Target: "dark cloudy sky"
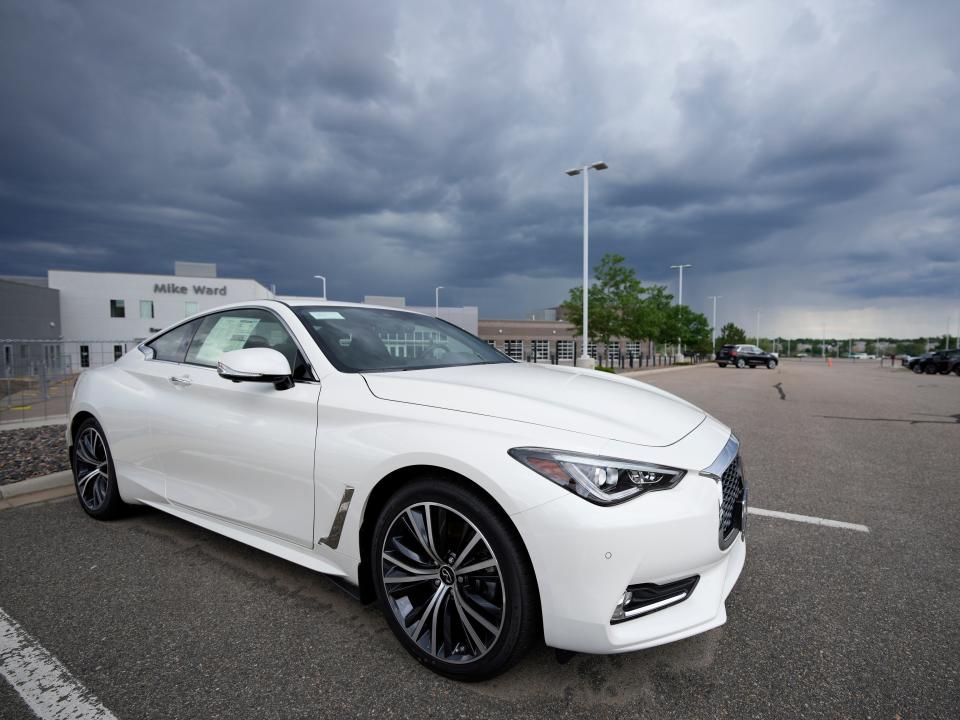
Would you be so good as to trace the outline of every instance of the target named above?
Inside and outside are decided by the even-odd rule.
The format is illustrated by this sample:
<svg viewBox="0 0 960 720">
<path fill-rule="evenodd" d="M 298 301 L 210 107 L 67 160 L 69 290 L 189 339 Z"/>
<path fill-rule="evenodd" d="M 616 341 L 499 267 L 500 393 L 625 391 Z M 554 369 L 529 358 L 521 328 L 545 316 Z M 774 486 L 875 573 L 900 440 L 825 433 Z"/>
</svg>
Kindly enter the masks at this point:
<svg viewBox="0 0 960 720">
<path fill-rule="evenodd" d="M 365 294 L 405 295 L 410 303 L 432 303 L 434 285 L 444 285 L 447 303 L 479 305 L 482 317 L 515 317 L 562 300 L 581 272 L 581 184 L 562 172 L 574 164 L 605 159 L 611 169 L 591 176 L 591 257 L 619 251 L 647 281 L 677 285 L 669 265 L 686 261 L 684 301 L 706 311 L 708 295 L 722 295 L 719 319 L 753 327 L 760 306 L 762 334 L 858 334 L 942 334 L 960 318 L 960 2 L 837 0 L 833 2 L 381 2 L 169 2 L 6 0 L 0 5 L 0 274 L 44 274 L 47 267 L 169 273 L 174 259 L 217 262 L 222 276 L 254 277 L 288 295 L 318 292 L 314 273 L 327 275 L 331 297 L 355 301 Z"/>
</svg>

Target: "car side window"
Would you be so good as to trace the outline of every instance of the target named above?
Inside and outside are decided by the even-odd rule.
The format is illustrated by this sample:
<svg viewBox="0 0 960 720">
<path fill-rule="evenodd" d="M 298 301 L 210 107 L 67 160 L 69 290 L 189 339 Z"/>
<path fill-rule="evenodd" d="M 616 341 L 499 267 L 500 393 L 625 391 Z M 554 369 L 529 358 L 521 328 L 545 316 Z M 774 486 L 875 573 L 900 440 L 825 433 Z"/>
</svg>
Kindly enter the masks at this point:
<svg viewBox="0 0 960 720">
<path fill-rule="evenodd" d="M 200 319 L 176 327 L 147 344 L 154 352 L 154 359 L 179 363 L 183 362 L 190 342 L 200 324 Z"/>
<path fill-rule="evenodd" d="M 294 379 L 307 379 L 309 375 L 306 364 L 299 351 L 296 344 L 280 320 L 269 311 L 254 308 L 232 310 L 209 315 L 199 320 L 200 326 L 193 338 L 186 355 L 186 363 L 215 367 L 223 353 L 244 348 L 268 348 L 276 350 L 286 357 L 294 373 Z"/>
</svg>

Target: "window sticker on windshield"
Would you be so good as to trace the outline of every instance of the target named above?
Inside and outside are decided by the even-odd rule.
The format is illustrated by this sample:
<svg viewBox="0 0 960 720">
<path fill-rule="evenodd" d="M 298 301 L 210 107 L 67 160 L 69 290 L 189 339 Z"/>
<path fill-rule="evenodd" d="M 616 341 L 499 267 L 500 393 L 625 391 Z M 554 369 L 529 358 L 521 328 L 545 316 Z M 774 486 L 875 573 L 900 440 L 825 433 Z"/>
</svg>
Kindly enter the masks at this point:
<svg viewBox="0 0 960 720">
<path fill-rule="evenodd" d="M 320 320 L 340 320 L 344 319 L 340 313 L 335 311 L 310 311 L 310 315 L 315 319 Z"/>
<path fill-rule="evenodd" d="M 216 324 L 210 331 L 196 357 L 196 361 L 203 363 L 217 363 L 223 353 L 243 348 L 250 336 L 253 332 L 260 320 L 251 318 L 225 317 L 218 319 Z"/>
</svg>

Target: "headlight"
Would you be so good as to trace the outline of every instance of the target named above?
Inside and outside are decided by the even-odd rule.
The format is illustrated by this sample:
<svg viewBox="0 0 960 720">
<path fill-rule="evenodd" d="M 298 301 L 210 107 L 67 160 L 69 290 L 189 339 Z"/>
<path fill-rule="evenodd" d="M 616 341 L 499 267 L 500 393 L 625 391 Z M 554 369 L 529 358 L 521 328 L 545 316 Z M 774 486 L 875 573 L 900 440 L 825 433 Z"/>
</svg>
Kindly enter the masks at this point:
<svg viewBox="0 0 960 720">
<path fill-rule="evenodd" d="M 608 506 L 621 503 L 650 491 L 673 488 L 685 474 L 684 470 L 657 465 L 537 448 L 514 448 L 508 451 L 511 456 L 544 477 L 595 504 Z"/>
</svg>

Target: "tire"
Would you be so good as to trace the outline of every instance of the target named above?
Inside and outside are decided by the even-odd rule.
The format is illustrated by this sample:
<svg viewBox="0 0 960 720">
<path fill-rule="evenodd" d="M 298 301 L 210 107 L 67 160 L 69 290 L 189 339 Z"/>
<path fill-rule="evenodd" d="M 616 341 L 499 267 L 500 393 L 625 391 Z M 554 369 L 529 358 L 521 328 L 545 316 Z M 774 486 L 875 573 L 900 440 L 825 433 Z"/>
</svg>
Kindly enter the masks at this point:
<svg viewBox="0 0 960 720">
<path fill-rule="evenodd" d="M 960 363 L 953 368 L 953 372 L 958 376 L 960 376 Z"/>
<path fill-rule="evenodd" d="M 117 485 L 115 467 L 103 429 L 95 419 L 89 418 L 80 425 L 74 435 L 71 454 L 71 464 L 77 496 L 81 506 L 88 515 L 99 520 L 110 520 L 124 515 L 127 505 L 122 501 Z"/>
<path fill-rule="evenodd" d="M 725 368 L 727 365 L 727 363 L 725 362 L 719 362 L 718 365 L 721 368 Z"/>
<path fill-rule="evenodd" d="M 772 370 L 776 368 L 778 364 L 776 360 L 772 359 L 768 360 L 766 364 L 767 368 Z"/>
<path fill-rule="evenodd" d="M 736 366 L 738 369 L 742 369 L 746 366 L 746 362 L 741 358 L 736 361 Z"/>
<path fill-rule="evenodd" d="M 924 368 L 924 372 L 929 375 L 937 374 L 936 366 L 931 363 Z"/>
<path fill-rule="evenodd" d="M 389 499 L 376 521 L 370 559 L 379 604 L 392 631 L 407 651 L 430 670 L 454 679 L 472 681 L 490 678 L 508 669 L 524 655 L 540 632 L 539 597 L 534 575 L 520 538 L 496 507 L 478 493 L 437 477 L 420 479 L 405 486 Z M 396 582 L 399 577 L 427 576 L 415 582 Z M 464 575 L 462 568 L 476 566 L 488 562 Z"/>
<path fill-rule="evenodd" d="M 922 374 L 923 372 L 923 368 L 919 363 L 915 363 L 910 369 L 916 374 Z"/>
</svg>

